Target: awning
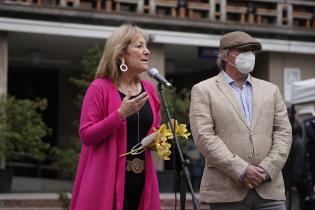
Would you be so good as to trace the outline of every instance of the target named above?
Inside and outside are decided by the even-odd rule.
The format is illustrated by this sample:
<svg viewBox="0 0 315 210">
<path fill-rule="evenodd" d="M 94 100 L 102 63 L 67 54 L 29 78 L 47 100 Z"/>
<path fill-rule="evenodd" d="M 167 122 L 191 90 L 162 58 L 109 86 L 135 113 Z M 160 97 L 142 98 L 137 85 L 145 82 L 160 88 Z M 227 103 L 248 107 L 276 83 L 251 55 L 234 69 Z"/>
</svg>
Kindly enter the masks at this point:
<svg viewBox="0 0 315 210">
<path fill-rule="evenodd" d="M 304 81 L 293 82 L 292 87 L 291 104 L 298 104 L 303 103 L 314 102 L 315 104 L 315 78 L 311 78 L 313 79 L 302 80 Z"/>
</svg>

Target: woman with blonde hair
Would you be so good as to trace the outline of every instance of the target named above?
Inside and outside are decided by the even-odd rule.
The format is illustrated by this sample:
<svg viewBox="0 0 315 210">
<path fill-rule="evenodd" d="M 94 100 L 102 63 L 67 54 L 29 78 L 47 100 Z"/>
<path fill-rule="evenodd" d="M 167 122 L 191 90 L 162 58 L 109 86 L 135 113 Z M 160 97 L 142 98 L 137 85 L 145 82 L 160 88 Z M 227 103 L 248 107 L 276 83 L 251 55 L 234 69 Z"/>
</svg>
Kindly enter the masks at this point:
<svg viewBox="0 0 315 210">
<path fill-rule="evenodd" d="M 71 199 L 70 210 L 160 210 L 160 200 L 156 173 L 150 151 L 135 155 L 124 157 L 119 156 L 129 150 L 160 125 L 160 103 L 154 87 L 149 81 L 140 79 L 139 74 L 148 70 L 148 62 L 151 54 L 147 48 L 147 36 L 138 26 L 126 24 L 119 27 L 107 40 L 103 54 L 96 72 L 96 78 L 89 86 L 84 98 L 82 106 L 79 130 L 82 146 L 79 163 Z"/>
</svg>

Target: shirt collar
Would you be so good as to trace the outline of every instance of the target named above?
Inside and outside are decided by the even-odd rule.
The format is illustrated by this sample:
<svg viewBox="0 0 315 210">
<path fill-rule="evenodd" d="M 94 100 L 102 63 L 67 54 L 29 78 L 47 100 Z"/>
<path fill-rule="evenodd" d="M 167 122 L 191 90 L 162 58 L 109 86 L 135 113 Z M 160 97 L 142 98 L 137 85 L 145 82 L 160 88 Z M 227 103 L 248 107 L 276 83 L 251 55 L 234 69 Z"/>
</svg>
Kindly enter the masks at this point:
<svg viewBox="0 0 315 210">
<path fill-rule="evenodd" d="M 224 79 L 227 83 L 231 85 L 232 84 L 236 84 L 235 80 L 234 80 L 224 71 L 223 70 Z M 244 84 L 248 84 L 251 85 L 251 76 L 249 73 L 248 76 L 244 83 Z"/>
</svg>

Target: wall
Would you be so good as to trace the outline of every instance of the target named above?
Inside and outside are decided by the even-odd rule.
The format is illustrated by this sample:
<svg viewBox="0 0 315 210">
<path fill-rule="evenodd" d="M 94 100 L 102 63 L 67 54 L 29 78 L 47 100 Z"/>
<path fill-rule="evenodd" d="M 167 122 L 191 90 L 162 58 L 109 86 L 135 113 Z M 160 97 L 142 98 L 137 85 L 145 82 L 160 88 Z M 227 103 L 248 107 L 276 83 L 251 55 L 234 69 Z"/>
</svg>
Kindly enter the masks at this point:
<svg viewBox="0 0 315 210">
<path fill-rule="evenodd" d="M 149 62 L 149 69 L 151 68 L 155 68 L 159 70 L 160 74 L 163 75 L 165 74 L 165 54 L 164 45 L 160 44 L 149 43 L 148 46 L 149 49 L 151 54 Z M 143 74 L 142 72 L 141 78 L 148 79 L 149 79 L 149 77 L 147 73 L 145 71 Z"/>
<path fill-rule="evenodd" d="M 303 54 L 281 53 L 277 53 L 271 52 L 273 53 L 269 53 L 269 81 L 277 85 L 280 89 L 283 95 L 284 87 L 284 69 L 285 67 L 292 68 L 297 68 L 301 70 L 301 80 L 307 79 L 315 77 L 315 66 L 314 68 L 315 60 L 315 55 Z"/>
</svg>

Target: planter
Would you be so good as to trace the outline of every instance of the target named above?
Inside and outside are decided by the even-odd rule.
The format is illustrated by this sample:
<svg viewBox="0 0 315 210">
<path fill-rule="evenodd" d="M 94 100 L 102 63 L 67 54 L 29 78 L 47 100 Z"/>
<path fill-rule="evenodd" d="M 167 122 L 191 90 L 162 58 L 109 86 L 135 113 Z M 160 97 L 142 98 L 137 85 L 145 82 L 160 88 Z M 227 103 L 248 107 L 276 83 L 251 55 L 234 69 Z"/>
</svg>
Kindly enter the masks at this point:
<svg viewBox="0 0 315 210">
<path fill-rule="evenodd" d="M 12 179 L 13 175 L 13 169 L 7 169 L 3 170 L 0 170 L 0 193 L 6 193 L 11 192 Z"/>
</svg>

